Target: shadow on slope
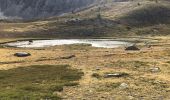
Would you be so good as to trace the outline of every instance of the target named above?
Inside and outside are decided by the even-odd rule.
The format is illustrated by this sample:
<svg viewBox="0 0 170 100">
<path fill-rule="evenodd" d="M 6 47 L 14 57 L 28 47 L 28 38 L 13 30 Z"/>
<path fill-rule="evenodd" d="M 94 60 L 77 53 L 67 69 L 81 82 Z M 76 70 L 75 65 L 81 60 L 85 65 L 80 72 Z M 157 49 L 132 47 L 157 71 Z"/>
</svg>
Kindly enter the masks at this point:
<svg viewBox="0 0 170 100">
<path fill-rule="evenodd" d="M 73 20 L 69 20 L 63 23 L 58 24 L 54 23 L 48 24 L 48 27 L 52 27 L 56 26 L 58 28 L 52 28 L 46 31 L 50 31 L 51 35 L 59 37 L 76 37 L 80 37 L 84 38 L 85 37 L 101 37 L 106 36 L 126 34 L 127 33 L 122 33 L 128 30 L 127 28 L 121 25 L 116 21 L 108 19 L 102 18 L 92 18 L 88 19 L 81 19 Z"/>
<path fill-rule="evenodd" d="M 140 27 L 151 26 L 159 24 L 170 24 L 170 8 L 166 6 L 159 4 L 161 5 L 157 4 L 155 5 L 150 5 L 137 10 L 133 11 L 125 16 L 120 18 L 121 19 L 117 19 L 121 22 L 120 23 L 127 25 L 129 25 L 135 27 Z"/>
</svg>

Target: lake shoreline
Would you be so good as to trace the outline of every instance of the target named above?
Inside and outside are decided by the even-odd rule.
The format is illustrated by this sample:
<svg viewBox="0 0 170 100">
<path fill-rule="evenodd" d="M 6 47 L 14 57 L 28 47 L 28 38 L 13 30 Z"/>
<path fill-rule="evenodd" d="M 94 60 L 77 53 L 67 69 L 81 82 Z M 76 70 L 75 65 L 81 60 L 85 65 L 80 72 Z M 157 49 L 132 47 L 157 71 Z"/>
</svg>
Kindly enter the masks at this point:
<svg viewBox="0 0 170 100">
<path fill-rule="evenodd" d="M 30 48 L 43 47 L 48 47 L 60 45 L 65 45 L 80 44 L 87 44 L 92 46 L 93 47 L 111 48 L 116 48 L 122 46 L 128 46 L 134 44 L 131 42 L 127 42 L 123 40 L 124 41 L 120 40 L 119 41 L 116 39 L 52 39 L 46 40 L 48 39 L 44 39 L 42 40 L 32 40 L 20 41 L 12 42 L 4 43 L 3 46 L 12 47 Z"/>
</svg>

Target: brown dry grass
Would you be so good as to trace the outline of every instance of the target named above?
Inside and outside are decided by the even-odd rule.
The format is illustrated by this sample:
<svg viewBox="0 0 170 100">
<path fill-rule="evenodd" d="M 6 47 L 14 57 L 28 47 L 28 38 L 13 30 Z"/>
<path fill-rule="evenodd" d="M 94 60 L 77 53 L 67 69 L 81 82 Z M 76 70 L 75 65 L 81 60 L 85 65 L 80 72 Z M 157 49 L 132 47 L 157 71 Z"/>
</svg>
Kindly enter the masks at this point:
<svg viewBox="0 0 170 100">
<path fill-rule="evenodd" d="M 142 49 L 139 51 L 124 51 L 124 48 L 109 49 L 99 48 L 95 48 L 88 46 L 75 45 L 67 46 L 58 46 L 46 48 L 38 49 L 11 48 L 0 48 L 0 56 L 1 54 L 0 63 L 0 70 L 7 70 L 12 68 L 16 68 L 21 66 L 38 65 L 64 65 L 66 64 L 71 66 L 74 68 L 81 69 L 85 74 L 83 78 L 79 81 L 80 85 L 76 87 L 68 87 L 64 89 L 65 90 L 58 95 L 60 95 L 67 100 L 72 100 L 70 99 L 78 100 L 82 99 L 93 100 L 99 99 L 104 100 L 110 100 L 114 99 L 119 100 L 127 100 L 133 97 L 134 100 L 142 99 L 147 100 L 164 98 L 162 100 L 166 100 L 170 99 L 170 77 L 169 79 L 170 73 L 170 65 L 169 61 L 170 57 L 170 46 L 169 42 L 170 37 L 150 37 L 151 41 L 151 45 L 154 45 L 150 48 L 145 47 L 143 42 L 139 43 L 139 44 Z M 97 73 L 102 76 L 109 72 L 124 72 L 129 74 L 129 76 L 122 78 L 104 78 L 102 77 L 98 79 L 91 76 L 93 73 Z M 20 51 L 32 53 L 32 56 L 24 58 L 19 58 L 12 56 L 16 52 L 22 52 Z M 157 73 L 152 73 L 148 70 L 155 65 L 161 69 L 161 72 Z M 119 89 L 118 85 L 121 83 L 127 83 L 129 86 L 129 88 L 124 90 Z M 61 57 L 71 55 L 73 54 L 77 57 L 69 59 L 61 59 Z M 99 66 L 100 70 L 96 70 Z"/>
</svg>

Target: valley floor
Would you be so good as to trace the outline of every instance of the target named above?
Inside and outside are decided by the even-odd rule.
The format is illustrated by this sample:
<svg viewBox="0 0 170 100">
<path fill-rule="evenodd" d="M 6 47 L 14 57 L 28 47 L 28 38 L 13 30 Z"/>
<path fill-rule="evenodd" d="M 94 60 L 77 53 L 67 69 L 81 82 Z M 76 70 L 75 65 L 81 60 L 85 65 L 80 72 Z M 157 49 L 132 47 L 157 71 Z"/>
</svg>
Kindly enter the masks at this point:
<svg viewBox="0 0 170 100">
<path fill-rule="evenodd" d="M 69 65 L 73 68 L 79 69 L 84 72 L 84 76 L 79 81 L 79 85 L 71 87 L 64 87 L 64 90 L 61 92 L 57 92 L 56 96 L 57 95 L 61 96 L 65 100 L 169 100 L 170 98 L 170 37 L 151 37 L 147 39 L 140 39 L 136 38 L 135 40 L 139 40 L 138 47 L 142 49 L 139 51 L 125 51 L 123 47 L 114 49 L 99 48 L 95 48 L 87 45 L 72 45 L 58 46 L 46 48 L 32 48 L 28 49 L 24 48 L 0 47 L 0 54 L 1 56 L 0 61 L 0 70 L 7 70 L 20 67 L 32 65 Z M 22 58 L 17 58 L 12 55 L 17 52 L 28 52 L 32 54 L 30 57 Z M 126 76 L 118 77 L 110 77 L 106 78 L 106 75 L 110 73 L 110 74 L 119 73 L 125 73 Z M 149 41 L 149 44 L 151 47 L 146 46 L 144 42 Z M 72 58 L 63 58 L 72 55 L 76 56 Z M 158 68 L 159 72 L 158 70 L 154 68 Z"/>
</svg>

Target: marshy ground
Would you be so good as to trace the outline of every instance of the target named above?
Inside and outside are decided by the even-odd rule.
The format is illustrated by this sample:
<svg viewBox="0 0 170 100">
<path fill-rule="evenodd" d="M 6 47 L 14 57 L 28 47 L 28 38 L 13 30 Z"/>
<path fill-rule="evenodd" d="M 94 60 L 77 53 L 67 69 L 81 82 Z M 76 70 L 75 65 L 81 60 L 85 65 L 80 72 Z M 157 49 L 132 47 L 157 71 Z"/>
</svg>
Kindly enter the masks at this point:
<svg viewBox="0 0 170 100">
<path fill-rule="evenodd" d="M 57 97 L 53 100 L 62 98 L 65 100 L 131 100 L 170 100 L 170 43 L 170 37 L 151 37 L 149 38 L 142 39 L 136 38 L 130 38 L 131 40 L 138 41 L 138 47 L 142 50 L 138 51 L 125 51 L 123 47 L 119 48 L 112 49 L 100 48 L 95 48 L 88 45 L 69 45 L 57 46 L 46 48 L 24 48 L 2 47 L 0 49 L 0 56 L 1 54 L 0 63 L 0 80 L 2 83 L 0 91 L 6 91 L 0 93 L 1 98 L 7 96 L 6 92 L 10 93 L 17 99 L 17 97 L 30 96 L 39 94 L 39 98 L 43 98 L 42 96 L 43 92 L 48 98 Z M 31 56 L 22 58 L 16 57 L 12 55 L 17 52 L 27 52 L 31 53 Z M 105 77 L 106 74 L 122 73 L 123 75 L 119 77 Z M 29 93 L 29 95 L 25 94 L 17 95 L 18 92 Z M 146 41 L 149 42 L 150 47 L 146 46 Z M 66 79 L 60 78 L 66 75 L 71 77 L 66 77 Z M 39 79 L 41 80 L 36 84 L 32 84 Z M 155 71 L 154 68 L 158 68 L 159 69 Z M 47 76 L 42 78 L 41 74 L 42 75 Z M 59 85 L 60 86 L 59 90 L 62 89 L 59 92 L 58 89 Z M 56 88 L 48 88 L 53 86 Z M 72 55 L 76 56 L 68 57 Z"/>
</svg>

